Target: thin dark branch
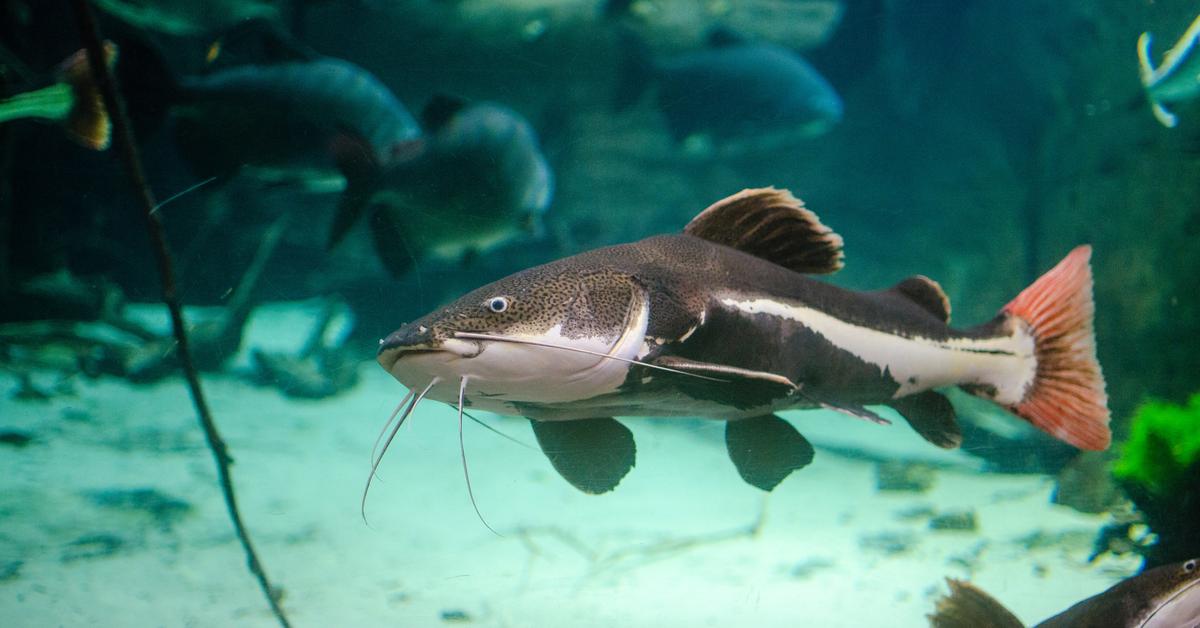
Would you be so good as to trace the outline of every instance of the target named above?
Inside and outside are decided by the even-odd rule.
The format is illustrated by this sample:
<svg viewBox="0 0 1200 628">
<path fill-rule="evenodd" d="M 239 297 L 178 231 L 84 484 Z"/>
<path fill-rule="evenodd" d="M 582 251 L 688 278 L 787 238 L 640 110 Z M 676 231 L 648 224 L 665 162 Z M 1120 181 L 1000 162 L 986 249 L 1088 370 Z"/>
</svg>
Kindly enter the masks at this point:
<svg viewBox="0 0 1200 628">
<path fill-rule="evenodd" d="M 229 514 L 247 557 L 249 569 L 257 580 L 279 622 L 285 627 L 291 626 L 279 603 L 280 597 L 270 584 L 263 566 L 256 553 L 240 515 L 229 470 L 231 460 L 226 447 L 212 419 L 191 354 L 174 277 L 173 265 L 162 222 L 154 210 L 157 204 L 147 182 L 138 150 L 133 138 L 125 107 L 112 75 L 108 70 L 95 17 L 87 0 L 72 0 L 93 77 L 101 92 L 113 126 L 114 145 L 119 151 L 143 206 L 150 239 L 153 245 L 162 283 L 163 298 L 169 310 L 179 358 L 202 427 L 216 463 L 221 487 Z"/>
</svg>

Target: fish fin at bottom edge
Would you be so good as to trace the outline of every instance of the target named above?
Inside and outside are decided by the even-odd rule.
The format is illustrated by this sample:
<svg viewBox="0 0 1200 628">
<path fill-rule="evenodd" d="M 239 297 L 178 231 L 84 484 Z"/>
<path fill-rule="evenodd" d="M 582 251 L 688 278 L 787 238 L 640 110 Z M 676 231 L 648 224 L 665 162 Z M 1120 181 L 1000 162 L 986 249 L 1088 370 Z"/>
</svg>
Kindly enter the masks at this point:
<svg viewBox="0 0 1200 628">
<path fill-rule="evenodd" d="M 601 494 L 613 490 L 635 464 L 636 448 L 632 433 L 629 429 L 611 417 L 571 420 L 530 421 L 538 443 L 557 472 L 566 480 L 581 491 L 591 494 Z"/>
<path fill-rule="evenodd" d="M 743 479 L 748 483 L 764 491 L 771 491 L 792 472 L 808 465 L 814 457 L 814 449 L 810 442 L 785 420 L 774 414 L 727 421 L 725 435 L 728 454 Z"/>
<path fill-rule="evenodd" d="M 935 612 L 928 616 L 930 628 L 1025 628 L 1021 621 L 999 602 L 985 592 L 966 581 L 947 578 L 947 583 L 951 592 L 937 600 Z"/>
<path fill-rule="evenodd" d="M 892 400 L 888 405 L 897 411 L 919 435 L 929 442 L 943 449 L 955 449 L 962 445 L 963 436 L 956 419 L 955 411 L 949 400 L 943 395 L 934 391 L 926 391 Z"/>
</svg>

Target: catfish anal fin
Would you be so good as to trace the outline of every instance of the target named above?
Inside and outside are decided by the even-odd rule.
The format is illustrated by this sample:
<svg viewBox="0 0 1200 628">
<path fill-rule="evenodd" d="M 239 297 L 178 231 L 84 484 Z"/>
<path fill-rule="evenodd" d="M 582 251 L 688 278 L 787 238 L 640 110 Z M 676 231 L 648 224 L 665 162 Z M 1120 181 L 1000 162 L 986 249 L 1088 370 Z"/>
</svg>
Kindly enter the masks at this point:
<svg viewBox="0 0 1200 628">
<path fill-rule="evenodd" d="M 961 430 L 956 420 L 955 410 L 948 399 L 943 395 L 934 391 L 926 391 L 893 400 L 888 404 L 904 417 L 913 429 L 927 441 L 941 448 L 954 449 L 961 446 L 963 438 Z"/>
<path fill-rule="evenodd" d="M 931 628 L 1024 628 L 1023 623 L 1001 604 L 989 595 L 968 582 L 954 579 L 946 579 L 950 589 L 949 594 L 938 599 L 934 613 L 928 616 Z"/>
<path fill-rule="evenodd" d="M 771 491 L 793 471 L 808 465 L 813 460 L 814 448 L 790 423 L 774 414 L 770 414 L 757 417 L 727 421 L 725 435 L 728 453 L 739 473 L 746 482 L 764 491 Z"/>
<path fill-rule="evenodd" d="M 820 222 L 818 217 L 788 191 L 771 188 L 747 189 L 715 203 L 696 216 L 683 230 L 687 234 L 739 250 L 800 273 L 827 274 L 839 270 L 843 265 L 842 238 Z"/>
<path fill-rule="evenodd" d="M 545 421 L 531 420 L 533 431 L 541 448 L 560 475 L 578 489 L 588 494 L 600 494 L 613 490 L 635 464 L 636 449 L 633 436 L 629 429 L 611 417 L 579 420 Z"/>
</svg>

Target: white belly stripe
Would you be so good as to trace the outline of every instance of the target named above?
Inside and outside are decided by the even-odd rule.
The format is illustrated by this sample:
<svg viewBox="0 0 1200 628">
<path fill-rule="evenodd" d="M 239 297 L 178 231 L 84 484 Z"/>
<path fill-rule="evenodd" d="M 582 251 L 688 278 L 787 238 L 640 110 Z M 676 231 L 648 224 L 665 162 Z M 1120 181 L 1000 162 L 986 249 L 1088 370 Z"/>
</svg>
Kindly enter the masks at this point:
<svg viewBox="0 0 1200 628">
<path fill-rule="evenodd" d="M 984 339 L 960 339 L 938 340 L 920 337 L 905 337 L 852 324 L 815 309 L 765 298 L 729 298 L 720 299 L 722 304 L 749 314 L 765 314 L 797 322 L 819 334 L 839 348 L 867 362 L 887 369 L 900 386 L 895 396 L 899 397 L 937 387 L 974 383 L 989 384 L 997 389 L 996 402 L 1014 404 L 1020 401 L 1036 370 L 1032 337 L 1022 331 L 1011 337 Z M 983 353 L 979 351 L 1002 351 L 1012 354 Z M 915 377 L 917 384 L 909 383 Z"/>
</svg>

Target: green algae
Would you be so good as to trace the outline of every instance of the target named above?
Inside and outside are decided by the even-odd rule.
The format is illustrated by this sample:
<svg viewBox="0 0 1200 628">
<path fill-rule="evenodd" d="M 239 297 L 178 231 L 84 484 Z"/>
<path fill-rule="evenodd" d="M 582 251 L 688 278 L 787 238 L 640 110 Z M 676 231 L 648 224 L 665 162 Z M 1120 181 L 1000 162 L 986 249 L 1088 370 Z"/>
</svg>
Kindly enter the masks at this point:
<svg viewBox="0 0 1200 628">
<path fill-rule="evenodd" d="M 1165 495 L 1176 492 L 1191 467 L 1200 461 L 1200 393 L 1195 393 L 1185 406 L 1161 401 L 1146 401 L 1136 411 L 1130 425 L 1131 432 L 1113 469 L 1114 476 L 1121 481 L 1138 485 L 1152 494 Z"/>
</svg>

